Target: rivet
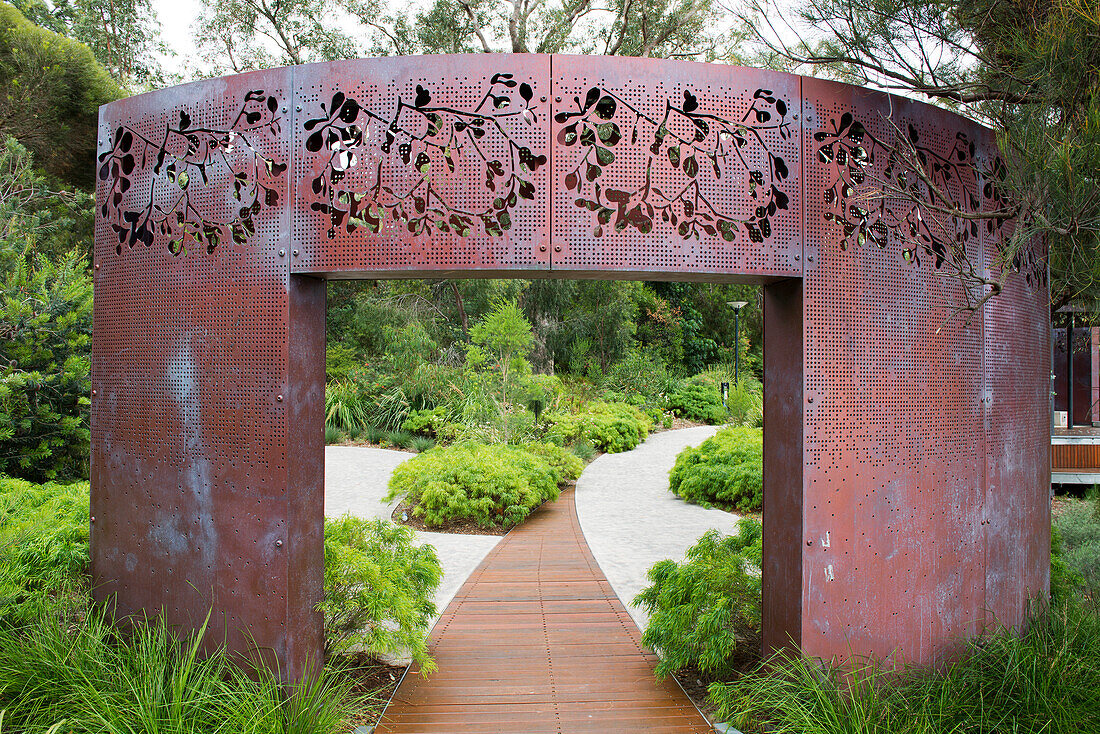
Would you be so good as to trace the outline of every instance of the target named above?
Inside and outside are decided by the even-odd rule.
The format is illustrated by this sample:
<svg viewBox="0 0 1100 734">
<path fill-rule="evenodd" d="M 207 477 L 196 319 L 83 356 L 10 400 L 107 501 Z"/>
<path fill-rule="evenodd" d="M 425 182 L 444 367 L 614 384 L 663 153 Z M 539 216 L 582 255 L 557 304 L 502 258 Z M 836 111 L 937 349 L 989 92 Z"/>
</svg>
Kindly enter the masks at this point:
<svg viewBox="0 0 1100 734">
<path fill-rule="evenodd" d="M 283 543 L 283 541 L 281 540 L 276 540 L 275 542 L 275 546 L 278 547 L 282 547 Z"/>
<path fill-rule="evenodd" d="M 283 396 L 282 394 L 278 394 L 276 399 L 278 403 L 279 402 L 283 402 L 284 397 Z"/>
<path fill-rule="evenodd" d="M 813 542 L 812 539 L 811 539 L 806 541 L 806 545 L 811 547 Z"/>
<path fill-rule="evenodd" d="M 95 515 L 90 517 L 90 522 L 93 523 L 97 522 L 96 521 Z"/>
<path fill-rule="evenodd" d="M 93 389 L 91 392 L 91 393 L 93 396 L 97 395 L 97 390 Z"/>
<path fill-rule="evenodd" d="M 287 111 L 287 109 L 284 105 L 281 109 L 282 113 L 286 113 Z"/>
<path fill-rule="evenodd" d="M 300 112 L 302 109 L 301 105 L 297 105 L 295 110 Z"/>
<path fill-rule="evenodd" d="M 560 245 L 554 247 L 555 252 L 560 252 L 562 248 L 561 247 Z"/>
<path fill-rule="evenodd" d="M 296 249 L 292 251 L 292 253 L 294 257 L 298 257 L 299 255 L 299 251 L 300 250 Z"/>
<path fill-rule="evenodd" d="M 809 262 L 813 262 L 814 260 L 814 256 L 811 255 L 807 257 L 807 259 Z"/>
<path fill-rule="evenodd" d="M 98 263 L 96 263 L 94 267 L 95 267 L 96 270 L 100 269 L 100 264 Z"/>
<path fill-rule="evenodd" d="M 545 252 L 547 249 L 548 248 L 544 245 L 543 245 L 539 247 L 540 251 Z"/>
<path fill-rule="evenodd" d="M 796 255 L 798 254 L 794 255 L 794 259 L 795 261 L 799 261 L 800 259 L 800 255 Z"/>
<path fill-rule="evenodd" d="M 547 101 L 547 97 L 546 96 L 542 96 L 541 98 L 540 96 L 540 101 L 545 103 Z"/>
<path fill-rule="evenodd" d="M 555 98 L 555 102 L 561 102 L 561 98 L 560 96 L 556 96 Z"/>
<path fill-rule="evenodd" d="M 285 257 L 285 250 L 280 249 L 278 253 L 279 257 Z"/>
<path fill-rule="evenodd" d="M 813 403 L 814 402 L 814 398 L 813 397 L 809 397 L 808 400 L 809 403 Z"/>
</svg>

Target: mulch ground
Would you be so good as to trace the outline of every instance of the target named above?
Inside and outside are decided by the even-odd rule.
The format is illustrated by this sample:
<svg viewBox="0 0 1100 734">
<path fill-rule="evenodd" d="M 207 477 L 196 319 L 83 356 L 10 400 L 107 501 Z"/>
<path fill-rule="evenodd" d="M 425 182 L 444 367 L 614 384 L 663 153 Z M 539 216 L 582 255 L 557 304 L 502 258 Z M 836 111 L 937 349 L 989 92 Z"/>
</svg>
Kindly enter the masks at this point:
<svg viewBox="0 0 1100 734">
<path fill-rule="evenodd" d="M 338 660 L 338 666 L 354 680 L 351 693 L 353 697 L 357 697 L 363 705 L 361 713 L 350 721 L 349 732 L 360 726 L 371 728 L 377 724 L 384 710 L 406 671 L 408 666 L 394 666 L 384 663 L 365 653 L 358 653 L 345 656 Z"/>
</svg>

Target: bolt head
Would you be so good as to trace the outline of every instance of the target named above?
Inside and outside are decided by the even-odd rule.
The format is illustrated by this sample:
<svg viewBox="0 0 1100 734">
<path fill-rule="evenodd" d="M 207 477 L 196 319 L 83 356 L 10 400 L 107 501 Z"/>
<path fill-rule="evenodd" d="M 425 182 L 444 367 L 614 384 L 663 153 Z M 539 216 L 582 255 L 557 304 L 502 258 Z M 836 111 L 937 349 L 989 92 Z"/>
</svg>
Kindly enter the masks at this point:
<svg viewBox="0 0 1100 734">
<path fill-rule="evenodd" d="M 276 540 L 275 542 L 275 546 L 278 547 L 282 547 L 283 543 L 283 541 L 281 540 Z"/>
<path fill-rule="evenodd" d="M 277 402 L 283 402 L 284 398 L 285 397 L 281 394 L 278 394 L 276 398 Z"/>
<path fill-rule="evenodd" d="M 281 249 L 280 249 L 278 253 L 279 257 L 285 257 L 285 250 Z"/>
<path fill-rule="evenodd" d="M 296 249 L 292 251 L 293 256 L 297 257 L 298 255 L 299 257 L 299 251 L 300 250 Z"/>
</svg>

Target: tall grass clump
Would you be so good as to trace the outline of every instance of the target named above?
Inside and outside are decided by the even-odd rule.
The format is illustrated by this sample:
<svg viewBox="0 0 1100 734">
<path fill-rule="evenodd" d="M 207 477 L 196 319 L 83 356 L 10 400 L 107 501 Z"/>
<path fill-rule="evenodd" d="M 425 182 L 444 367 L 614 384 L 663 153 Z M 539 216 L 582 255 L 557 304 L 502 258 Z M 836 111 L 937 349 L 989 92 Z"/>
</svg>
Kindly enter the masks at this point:
<svg viewBox="0 0 1100 734">
<path fill-rule="evenodd" d="M 1058 517 L 1055 522 L 1055 529 L 1061 541 L 1061 558 L 1067 569 L 1076 579 L 1083 583 L 1085 593 L 1095 598 L 1100 594 L 1100 500 L 1094 499 L 1089 502 L 1072 502 Z"/>
<path fill-rule="evenodd" d="M 719 716 L 748 732 L 768 732 L 772 734 L 983 734 L 1010 733 L 1074 734 L 1100 731 L 1100 612 L 1093 606 L 1072 602 L 1050 608 L 1018 633 L 1005 629 L 968 641 L 957 660 L 941 670 L 917 668 L 897 672 L 871 662 L 852 671 L 826 666 L 810 659 L 773 659 L 767 666 L 732 683 L 712 683 L 708 692 Z"/>
<path fill-rule="evenodd" d="M 326 669 L 298 684 L 283 684 L 268 669 L 245 671 L 221 648 L 205 651 L 200 644 L 203 630 L 182 639 L 175 638 L 162 621 L 136 623 L 126 634 L 111 623 L 105 609 L 96 609 L 76 621 L 45 607 L 35 620 L 16 627 L 0 627 L 0 710 L 6 711 L 4 723 L 18 731 L 43 731 L 63 720 L 65 733 L 122 732 L 137 734 L 326 734 L 343 731 L 357 705 L 350 695 L 351 681 Z"/>
</svg>

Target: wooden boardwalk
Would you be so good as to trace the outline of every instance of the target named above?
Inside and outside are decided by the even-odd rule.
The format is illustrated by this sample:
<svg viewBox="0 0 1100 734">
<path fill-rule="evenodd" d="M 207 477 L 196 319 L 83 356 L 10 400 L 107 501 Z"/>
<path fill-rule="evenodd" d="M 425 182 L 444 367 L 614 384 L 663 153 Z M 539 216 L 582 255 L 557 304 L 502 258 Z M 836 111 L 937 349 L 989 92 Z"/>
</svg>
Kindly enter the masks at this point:
<svg viewBox="0 0 1100 734">
<path fill-rule="evenodd" d="M 430 647 L 440 669 L 426 679 L 413 668 L 398 688 L 377 729 L 378 733 L 475 732 L 554 732 L 568 734 L 583 732 L 702 732 L 714 731 L 674 681 L 654 679 L 655 656 L 640 644 L 641 635 L 595 561 L 580 530 L 572 490 L 566 490 L 556 502 L 539 509 L 525 524 L 508 534 L 473 573 L 445 611 L 431 634 Z"/>
</svg>

